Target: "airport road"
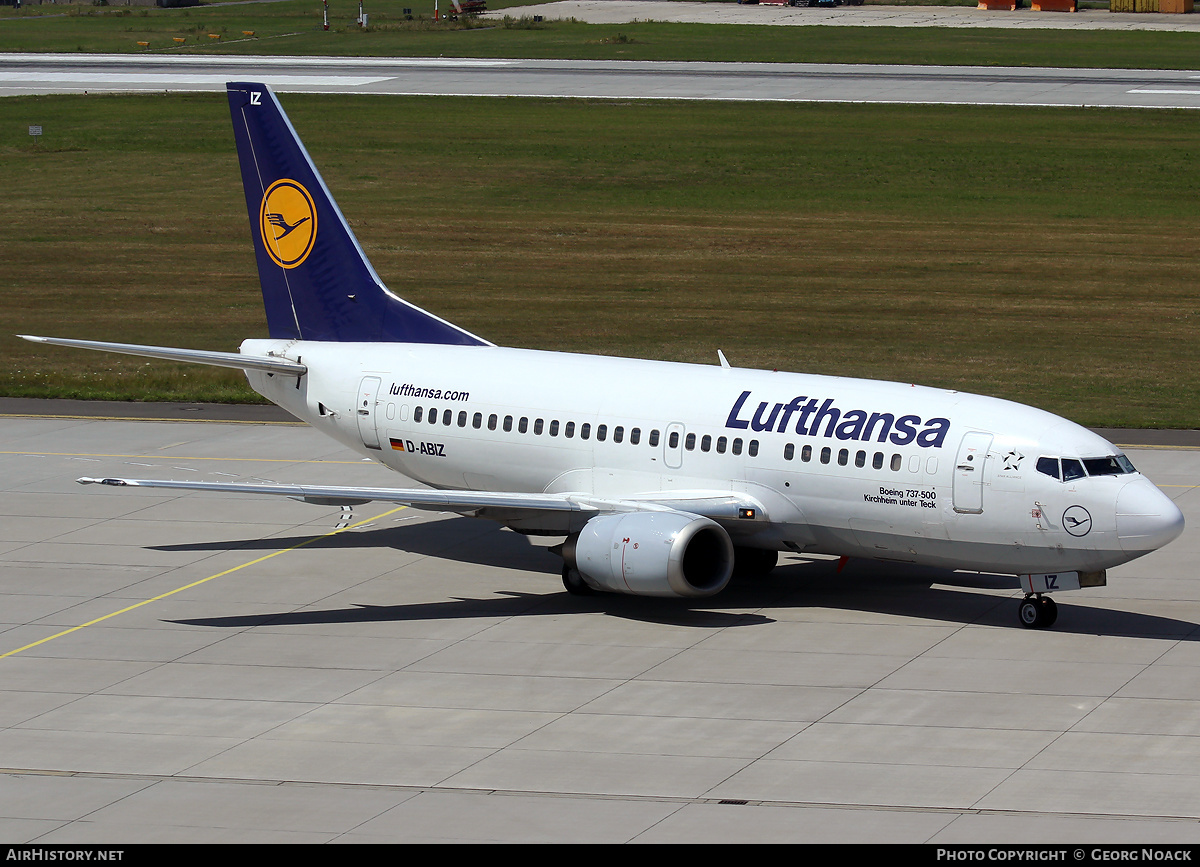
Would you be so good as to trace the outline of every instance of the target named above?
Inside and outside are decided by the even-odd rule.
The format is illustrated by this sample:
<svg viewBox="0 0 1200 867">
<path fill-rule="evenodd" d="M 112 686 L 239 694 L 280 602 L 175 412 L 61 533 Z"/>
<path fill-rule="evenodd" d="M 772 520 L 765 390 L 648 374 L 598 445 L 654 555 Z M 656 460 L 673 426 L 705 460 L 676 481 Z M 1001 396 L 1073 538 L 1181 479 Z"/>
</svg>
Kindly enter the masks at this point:
<svg viewBox="0 0 1200 867">
<path fill-rule="evenodd" d="M 171 91 L 223 91 L 228 80 L 259 80 L 279 92 L 550 97 L 622 99 L 703 99 L 708 100 L 1177 108 L 1200 108 L 1200 72 L 1185 71 L 804 64 L 515 60 L 432 58 L 287 58 L 178 55 L 7 55 L 0 55 L 0 96 L 40 93 Z"/>
<path fill-rule="evenodd" d="M 1200 551 L 1200 450 L 1179 448 L 1130 449 L 1131 458 L 1177 500 L 1190 522 L 1185 535 L 1163 551 L 1110 572 L 1110 586 L 1061 596 L 1058 626 L 1038 633 L 1017 626 L 1015 580 L 854 562 L 838 576 L 833 561 L 790 556 L 770 579 L 739 586 L 703 603 L 610 597 L 579 600 L 560 589 L 557 558 L 516 534 L 474 520 L 371 504 L 350 511 L 281 500 L 81 487 L 77 476 L 131 476 L 384 484 L 397 479 L 301 425 L 0 417 L 0 838 L 13 843 L 282 841 L 995 842 L 1200 843 Z"/>
<path fill-rule="evenodd" d="M 1198 32 L 1200 25 L 1195 16 L 1184 14 L 1128 13 L 1111 14 L 1107 9 L 1081 9 L 1074 13 L 1041 12 L 1028 8 L 1012 10 L 983 10 L 973 7 L 903 5 L 851 6 L 809 8 L 763 3 L 759 4 L 692 2 L 677 0 L 558 0 L 552 2 L 496 12 L 492 16 L 507 14 L 540 15 L 547 19 L 573 19 L 594 24 L 619 24 L 642 20 L 678 23 L 732 24 L 765 26 L 934 27 L 957 29 L 1046 29 Z"/>
</svg>

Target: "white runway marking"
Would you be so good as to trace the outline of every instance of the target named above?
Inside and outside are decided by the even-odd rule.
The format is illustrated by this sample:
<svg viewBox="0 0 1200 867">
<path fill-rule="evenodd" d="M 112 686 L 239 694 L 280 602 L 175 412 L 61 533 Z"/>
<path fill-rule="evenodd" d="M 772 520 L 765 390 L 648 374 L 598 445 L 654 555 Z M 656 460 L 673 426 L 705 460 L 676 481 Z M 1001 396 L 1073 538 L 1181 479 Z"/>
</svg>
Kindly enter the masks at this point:
<svg viewBox="0 0 1200 867">
<path fill-rule="evenodd" d="M 15 84 L 59 84 L 101 87 L 108 85 L 146 85 L 167 89 L 183 86 L 223 86 L 230 79 L 227 74 L 148 73 L 98 73 L 85 71 L 71 72 L 30 72 L 2 71 L 0 75 L 0 83 Z M 356 87 L 390 80 L 389 76 L 299 75 L 268 75 L 256 75 L 256 80 L 276 88 L 327 86 L 343 86 Z"/>
</svg>

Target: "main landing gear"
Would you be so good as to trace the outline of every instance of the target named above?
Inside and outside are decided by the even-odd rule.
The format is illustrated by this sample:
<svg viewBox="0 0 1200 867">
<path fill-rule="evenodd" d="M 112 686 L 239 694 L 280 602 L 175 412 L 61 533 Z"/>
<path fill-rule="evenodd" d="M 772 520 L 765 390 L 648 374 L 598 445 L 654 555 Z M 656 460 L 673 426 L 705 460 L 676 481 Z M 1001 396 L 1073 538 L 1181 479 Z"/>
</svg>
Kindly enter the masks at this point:
<svg viewBox="0 0 1200 867">
<path fill-rule="evenodd" d="M 1048 628 L 1057 620 L 1057 605 L 1051 597 L 1040 594 L 1031 594 L 1025 596 L 1018 609 L 1018 614 L 1021 625 L 1027 628 Z"/>
<path fill-rule="evenodd" d="M 583 579 L 578 570 L 565 563 L 562 568 L 562 578 L 564 587 L 569 594 L 576 596 L 590 596 L 596 593 Z"/>
</svg>

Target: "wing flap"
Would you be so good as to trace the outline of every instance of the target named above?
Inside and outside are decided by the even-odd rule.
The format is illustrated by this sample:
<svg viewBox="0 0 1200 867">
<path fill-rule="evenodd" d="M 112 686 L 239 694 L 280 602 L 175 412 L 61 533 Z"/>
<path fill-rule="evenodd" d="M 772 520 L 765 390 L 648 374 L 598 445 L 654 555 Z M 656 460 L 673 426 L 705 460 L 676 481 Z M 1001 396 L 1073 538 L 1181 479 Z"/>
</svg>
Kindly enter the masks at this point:
<svg viewBox="0 0 1200 867">
<path fill-rule="evenodd" d="M 484 509 L 523 509 L 541 511 L 580 511 L 589 507 L 565 495 L 495 492 L 449 491 L 426 489 L 401 489 L 343 486 L 328 486 L 285 484 L 242 484 L 236 483 L 84 477 L 77 480 L 81 484 L 96 484 L 119 487 L 134 487 L 244 494 L 260 494 L 284 496 L 324 505 L 360 503 L 373 501 L 397 503 L 419 507 L 469 512 Z"/>
<path fill-rule="evenodd" d="M 767 520 L 762 504 L 750 497 L 726 492 L 701 491 L 657 492 L 617 499 L 602 498 L 584 493 L 535 493 L 281 484 L 244 484 L 240 483 L 85 477 L 77 480 L 79 484 L 198 491 L 231 494 L 254 494 L 284 496 L 319 505 L 350 505 L 374 501 L 406 504 L 414 507 L 495 516 L 529 513 L 664 511 L 688 512 L 717 520 Z"/>
</svg>

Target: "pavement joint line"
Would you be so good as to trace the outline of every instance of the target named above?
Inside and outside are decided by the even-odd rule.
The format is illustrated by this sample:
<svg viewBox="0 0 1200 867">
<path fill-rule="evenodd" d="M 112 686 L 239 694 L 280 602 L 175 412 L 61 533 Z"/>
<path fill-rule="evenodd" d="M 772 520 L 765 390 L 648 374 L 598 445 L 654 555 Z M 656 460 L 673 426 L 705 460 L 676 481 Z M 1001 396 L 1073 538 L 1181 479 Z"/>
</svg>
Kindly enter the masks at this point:
<svg viewBox="0 0 1200 867">
<path fill-rule="evenodd" d="M 139 602 L 44 638 L 0 655 L 0 659 L 4 659 L 128 612 L 215 579 L 229 575 L 243 569 L 306 546 L 310 544 L 375 522 L 394 513 L 407 508 L 407 506 L 400 506 L 378 515 L 368 518 L 345 527 L 337 528 L 325 533 L 307 538 L 296 544 L 287 548 L 277 550 L 268 554 Z"/>
</svg>

